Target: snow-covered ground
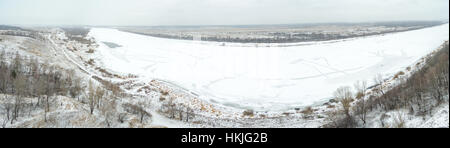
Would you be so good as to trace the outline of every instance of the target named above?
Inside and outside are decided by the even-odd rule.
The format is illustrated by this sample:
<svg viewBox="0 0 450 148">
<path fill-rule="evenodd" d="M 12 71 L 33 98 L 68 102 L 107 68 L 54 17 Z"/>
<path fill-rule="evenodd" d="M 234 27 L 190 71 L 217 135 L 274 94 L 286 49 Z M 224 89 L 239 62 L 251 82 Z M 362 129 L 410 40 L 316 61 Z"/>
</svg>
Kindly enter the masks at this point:
<svg viewBox="0 0 450 148">
<path fill-rule="evenodd" d="M 89 35 L 97 40 L 100 45 L 96 53 L 101 62 L 106 68 L 123 73 L 132 73 L 138 75 L 145 83 L 153 79 L 163 80 L 179 86 L 199 95 L 201 99 L 220 104 L 234 107 L 276 111 L 323 102 L 331 97 L 336 88 L 347 85 L 351 86 L 356 80 L 366 80 L 370 82 L 376 74 L 391 75 L 404 69 L 441 45 L 449 36 L 449 24 L 439 26 L 418 30 L 332 42 L 319 42 L 311 43 L 300 46 L 281 47 L 251 46 L 222 46 L 218 43 L 195 41 L 188 41 L 165 39 L 139 35 L 106 28 L 92 28 Z M 109 42 L 120 45 L 120 47 L 110 48 L 101 42 Z"/>
</svg>

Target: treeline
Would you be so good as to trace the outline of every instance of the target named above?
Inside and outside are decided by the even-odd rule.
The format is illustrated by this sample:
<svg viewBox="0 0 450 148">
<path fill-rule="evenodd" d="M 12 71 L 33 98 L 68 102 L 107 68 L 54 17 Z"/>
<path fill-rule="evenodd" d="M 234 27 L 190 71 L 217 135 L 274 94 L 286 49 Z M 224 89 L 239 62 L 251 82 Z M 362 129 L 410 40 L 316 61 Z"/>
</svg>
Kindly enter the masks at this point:
<svg viewBox="0 0 450 148">
<path fill-rule="evenodd" d="M 79 42 L 83 44 L 87 44 L 90 45 L 94 43 L 93 41 L 86 39 L 87 36 L 90 30 L 90 28 L 82 27 L 63 27 L 65 28 L 61 28 L 65 33 L 66 37 L 70 40 L 73 40 Z"/>
<path fill-rule="evenodd" d="M 384 84 L 385 79 L 379 75 L 374 78 L 375 85 L 372 89 L 373 93 L 366 97 L 365 97 L 367 89 L 367 82 L 357 82 L 355 85 L 356 94 L 353 93 L 350 87 L 342 87 L 336 90 L 335 95 L 335 100 L 339 102 L 342 107 L 334 112 L 330 112 L 328 116 L 329 124 L 325 125 L 325 127 L 347 128 L 351 127 L 364 126 L 367 121 L 367 113 L 374 111 L 381 111 L 386 112 L 401 109 L 408 109 L 410 115 L 423 116 L 432 115 L 433 109 L 445 102 L 448 102 L 449 86 L 449 51 L 448 42 L 444 43 L 443 48 L 426 59 L 423 67 L 413 72 L 411 76 L 407 78 L 401 78 L 398 76 L 404 73 L 400 72 L 393 78 L 398 78 L 400 83 L 387 91 Z M 404 119 L 396 119 L 395 125 L 388 125 L 385 120 L 386 116 L 382 115 L 379 121 L 382 127 L 404 127 Z"/>
<path fill-rule="evenodd" d="M 40 40 L 42 41 L 46 39 L 45 37 L 40 34 L 40 33 L 36 31 L 26 30 L 27 31 L 23 30 L 7 30 L 9 31 L 0 32 L 0 35 L 4 35 L 17 36 L 33 38 L 33 39 Z"/>
<path fill-rule="evenodd" d="M 314 27 L 323 25 L 326 26 L 340 26 L 355 27 L 359 26 L 372 27 L 386 27 L 393 30 L 376 31 L 364 32 L 366 31 L 357 32 L 339 33 L 313 32 L 301 32 L 303 31 L 283 32 L 276 31 L 270 32 L 217 32 L 217 34 L 198 36 L 203 41 L 223 42 L 234 43 L 291 43 L 306 42 L 321 41 L 336 40 L 360 37 L 407 31 L 431 27 L 443 24 L 443 22 L 433 21 L 407 21 L 403 22 L 390 22 L 368 23 L 339 23 L 321 24 L 285 25 L 280 27 L 302 28 Z M 144 35 L 161 38 L 185 40 L 197 40 L 196 35 L 190 32 L 146 32 L 123 29 L 123 31 Z M 275 27 L 277 26 L 258 26 L 261 27 Z M 403 29 L 397 29 L 400 27 L 408 27 Z M 244 26 L 234 26 L 240 28 Z"/>
<path fill-rule="evenodd" d="M 0 30 L 24 30 L 22 28 L 14 26 L 2 25 L 0 25 Z"/>
<path fill-rule="evenodd" d="M 334 40 L 352 38 L 364 36 L 376 35 L 380 34 L 396 32 L 398 31 L 384 31 L 386 32 L 378 33 L 352 34 L 345 35 L 337 34 L 315 33 L 293 33 L 277 32 L 267 34 L 272 37 L 259 37 L 255 38 L 249 37 L 216 36 L 201 36 L 201 41 L 225 42 L 234 43 L 293 43 L 302 42 L 321 41 Z M 168 34 L 154 33 L 146 33 L 131 31 L 127 31 L 132 33 L 150 36 L 154 37 L 171 39 L 188 40 L 194 40 L 195 38 L 194 36 L 189 34 L 177 35 Z"/>
<path fill-rule="evenodd" d="M 427 59 L 424 67 L 413 73 L 411 76 L 395 87 L 384 93 L 379 97 L 373 98 L 373 102 L 370 107 L 373 108 L 379 108 L 388 111 L 403 108 L 409 108 L 411 113 L 423 116 L 428 114 L 430 115 L 433 108 L 441 104 L 445 101 L 443 97 L 449 94 L 449 50 L 448 43 L 446 43 L 443 49 L 435 53 L 433 57 Z"/>
</svg>

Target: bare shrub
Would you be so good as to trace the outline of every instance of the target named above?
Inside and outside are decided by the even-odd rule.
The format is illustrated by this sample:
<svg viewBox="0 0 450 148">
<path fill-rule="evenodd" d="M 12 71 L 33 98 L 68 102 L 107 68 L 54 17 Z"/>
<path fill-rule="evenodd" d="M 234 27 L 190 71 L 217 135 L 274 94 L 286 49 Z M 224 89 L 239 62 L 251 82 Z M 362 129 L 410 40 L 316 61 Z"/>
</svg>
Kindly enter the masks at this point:
<svg viewBox="0 0 450 148">
<path fill-rule="evenodd" d="M 403 71 L 402 71 L 398 72 L 398 73 L 394 75 L 393 79 L 397 79 L 401 76 L 405 74 Z"/>
<path fill-rule="evenodd" d="M 374 78 L 373 80 L 376 85 L 377 85 L 377 89 L 375 89 L 377 93 L 381 93 L 382 95 L 386 94 L 384 92 L 384 87 L 383 82 L 384 84 L 384 79 L 382 75 L 381 74 L 377 74 Z"/>
<path fill-rule="evenodd" d="M 142 107 L 144 105 L 141 103 L 137 104 L 139 105 L 132 104 L 128 104 L 128 103 L 126 104 L 122 104 L 122 106 L 125 110 L 126 111 L 132 114 L 138 115 L 140 120 L 140 123 L 143 123 L 146 116 L 147 117 L 151 117 L 153 116 Z"/>
<path fill-rule="evenodd" d="M 386 123 L 386 119 L 390 118 L 390 116 L 385 113 L 384 113 L 380 116 L 379 121 L 382 128 L 389 128 L 390 126 L 390 125 Z"/>
<path fill-rule="evenodd" d="M 122 113 L 118 114 L 118 120 L 120 123 L 124 123 L 125 117 L 126 117 L 126 113 Z"/>
<path fill-rule="evenodd" d="M 338 100 L 341 104 L 343 108 L 344 113 L 349 117 L 351 116 L 350 113 L 351 101 L 352 103 L 353 97 L 350 87 L 340 87 L 334 92 L 334 96 L 336 100 Z"/>
<path fill-rule="evenodd" d="M 303 114 L 303 118 L 306 119 L 312 118 L 312 114 L 314 113 L 314 109 L 310 106 L 307 107 L 300 112 Z"/>
<path fill-rule="evenodd" d="M 357 126 L 356 122 L 352 116 L 349 116 L 345 115 L 344 111 L 342 110 L 337 109 L 332 111 L 326 112 L 326 114 L 327 116 L 325 120 L 329 122 L 323 126 L 326 128 L 353 128 Z"/>
<path fill-rule="evenodd" d="M 356 83 L 355 81 L 354 87 L 356 91 L 356 95 L 355 98 L 358 99 L 362 99 L 365 95 L 365 94 L 367 87 L 367 82 L 365 81 L 357 81 Z"/>
<path fill-rule="evenodd" d="M 95 62 L 94 59 L 89 59 L 87 63 L 88 64 L 92 66 L 96 63 Z"/>
<path fill-rule="evenodd" d="M 89 81 L 88 90 L 88 103 L 89 101 L 90 114 L 93 114 L 96 104 L 95 93 L 95 91 L 92 81 Z"/>
<path fill-rule="evenodd" d="M 115 100 L 111 99 L 112 100 L 108 100 L 104 101 L 104 103 L 100 108 L 100 110 L 102 114 L 105 118 L 105 121 L 108 127 L 111 127 L 111 121 L 114 119 L 112 119 L 114 116 L 116 108 L 116 104 L 117 104 Z"/>
<path fill-rule="evenodd" d="M 247 110 L 246 109 L 243 113 L 243 116 L 253 117 L 254 115 L 254 111 L 250 109 Z"/>
<path fill-rule="evenodd" d="M 366 100 L 364 99 L 360 99 L 362 100 L 359 100 L 356 104 L 353 109 L 354 110 L 354 114 L 362 121 L 364 125 L 366 124 L 366 120 L 368 109 L 368 107 L 366 105 Z"/>
<path fill-rule="evenodd" d="M 91 48 L 87 51 L 85 52 L 87 53 L 94 53 L 95 51 L 95 50 Z"/>
<path fill-rule="evenodd" d="M 404 128 L 406 127 L 406 123 L 404 115 L 400 113 L 399 113 L 394 117 L 394 121 L 392 127 L 395 128 Z"/>
</svg>

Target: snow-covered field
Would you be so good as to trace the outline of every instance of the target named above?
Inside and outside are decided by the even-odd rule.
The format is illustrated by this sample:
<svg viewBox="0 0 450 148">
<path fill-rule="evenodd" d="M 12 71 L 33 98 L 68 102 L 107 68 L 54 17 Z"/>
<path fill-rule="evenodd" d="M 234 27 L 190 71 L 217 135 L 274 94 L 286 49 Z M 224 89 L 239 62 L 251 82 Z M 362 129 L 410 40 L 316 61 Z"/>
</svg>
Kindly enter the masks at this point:
<svg viewBox="0 0 450 148">
<path fill-rule="evenodd" d="M 351 86 L 356 80 L 366 80 L 370 82 L 375 75 L 380 74 L 388 76 L 404 69 L 441 45 L 449 36 L 449 24 L 418 30 L 332 42 L 317 42 L 300 46 L 282 47 L 250 46 L 223 46 L 219 43 L 209 42 L 175 40 L 158 38 L 134 34 L 106 28 L 93 28 L 88 36 L 94 37 L 100 45 L 96 53 L 101 62 L 106 68 L 119 72 L 136 74 L 145 82 L 155 79 L 164 80 L 179 86 L 199 95 L 201 99 L 207 100 L 213 103 L 242 108 L 251 108 L 257 110 L 281 110 L 324 102 L 331 97 L 336 88 L 347 85 Z M 102 42 L 111 42 L 121 47 L 110 48 Z"/>
</svg>

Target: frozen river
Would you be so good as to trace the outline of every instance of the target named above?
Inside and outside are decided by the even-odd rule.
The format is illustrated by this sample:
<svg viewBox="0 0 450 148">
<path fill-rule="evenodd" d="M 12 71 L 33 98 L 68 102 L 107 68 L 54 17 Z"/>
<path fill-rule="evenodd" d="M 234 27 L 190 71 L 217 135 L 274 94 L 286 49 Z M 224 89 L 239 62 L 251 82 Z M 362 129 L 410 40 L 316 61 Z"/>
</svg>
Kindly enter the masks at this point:
<svg viewBox="0 0 450 148">
<path fill-rule="evenodd" d="M 389 75 L 402 70 L 441 45 L 449 36 L 449 25 L 445 25 L 405 32 L 360 38 L 345 41 L 329 43 L 319 42 L 310 45 L 286 47 L 244 46 L 223 46 L 219 43 L 165 39 L 146 36 L 104 28 L 93 28 L 89 34 L 97 40 L 100 45 L 98 54 L 101 61 L 107 68 L 118 72 L 138 74 L 143 80 L 150 80 L 155 78 L 169 81 L 198 94 L 204 99 L 227 105 L 254 108 L 258 110 L 274 110 L 289 107 L 308 105 L 320 102 L 331 97 L 334 90 L 341 86 L 352 86 L 356 80 L 366 80 L 370 83 L 376 74 Z M 118 44 L 117 48 L 110 48 L 103 42 Z"/>
</svg>

